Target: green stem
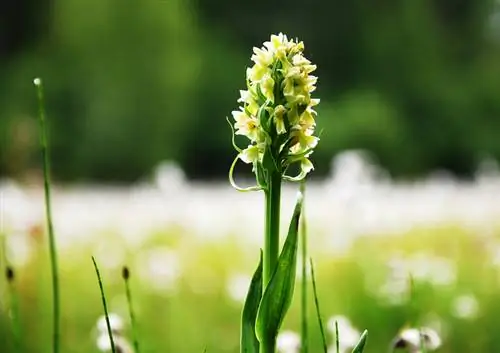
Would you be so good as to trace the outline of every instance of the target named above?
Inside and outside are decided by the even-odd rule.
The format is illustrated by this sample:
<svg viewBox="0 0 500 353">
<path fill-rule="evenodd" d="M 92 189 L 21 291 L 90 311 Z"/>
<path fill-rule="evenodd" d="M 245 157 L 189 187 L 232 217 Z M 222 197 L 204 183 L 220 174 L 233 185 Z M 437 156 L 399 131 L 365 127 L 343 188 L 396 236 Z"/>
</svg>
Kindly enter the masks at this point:
<svg viewBox="0 0 500 353">
<path fill-rule="evenodd" d="M 44 186 L 46 217 L 48 228 L 49 242 L 49 246 L 51 265 L 52 287 L 53 295 L 53 352 L 58 353 L 59 349 L 60 331 L 59 332 L 60 322 L 60 306 L 59 285 L 56 244 L 52 220 L 50 181 L 50 169 L 47 136 L 46 120 L 45 115 L 43 92 L 42 81 L 38 78 L 34 80 L 37 91 L 39 106 L 40 140 L 43 164 Z"/>
<path fill-rule="evenodd" d="M 275 353 L 276 351 L 276 338 L 274 337 L 271 339 L 267 339 L 260 342 L 259 353 Z"/>
<path fill-rule="evenodd" d="M 265 238 L 263 253 L 263 291 L 265 291 L 275 269 L 279 255 L 279 237 L 280 215 L 281 181 L 282 183 L 281 174 L 277 172 L 273 172 L 268 180 L 268 188 L 265 192 L 266 205 Z M 260 353 L 275 353 L 276 341 L 276 337 L 270 337 L 260 341 Z"/>
<path fill-rule="evenodd" d="M 308 336 L 307 313 L 307 232 L 305 212 L 305 194 L 306 184 L 305 179 L 301 183 L 300 189 L 304 199 L 302 206 L 301 227 L 302 256 L 302 271 L 301 294 L 301 321 L 302 325 L 301 330 L 301 353 L 308 353 Z"/>
<path fill-rule="evenodd" d="M 316 280 L 313 261 L 312 262 L 312 258 L 310 258 L 310 264 L 312 283 L 314 299 L 315 306 L 316 310 L 316 314 L 322 340 L 323 350 L 324 353 L 327 353 L 328 350 L 326 338 L 324 327 L 321 315 L 321 313 L 317 291 Z M 336 344 L 338 348 L 338 333 L 336 336 Z"/>
<path fill-rule="evenodd" d="M 263 253 L 263 289 L 265 289 L 271 278 L 277 262 L 279 254 L 279 237 L 280 215 L 281 180 L 281 174 L 277 172 L 274 172 L 269 179 L 268 188 L 265 193 L 266 203 L 265 237 Z"/>
<path fill-rule="evenodd" d="M 111 349 L 112 353 L 116 353 L 116 350 L 113 335 L 111 328 L 107 306 L 107 304 L 103 286 L 102 281 L 100 274 L 100 272 L 94 257 L 92 255 L 92 259 L 94 267 L 97 276 L 101 297 L 104 311 L 106 324 L 107 325 L 108 333 L 111 345 Z"/>
<path fill-rule="evenodd" d="M 11 306 L 11 310 L 12 330 L 14 342 L 15 352 L 22 352 L 21 326 L 20 317 L 19 301 L 19 297 L 14 284 L 15 277 L 14 270 L 11 266 L 6 266 L 6 277 L 8 284 L 10 294 Z"/>
<path fill-rule="evenodd" d="M 124 277 L 126 294 L 131 324 L 132 329 L 134 346 L 135 350 L 135 353 L 139 353 L 139 345 L 136 325 L 135 314 L 133 309 L 132 298 L 129 282 L 129 278 L 128 269 L 127 270 L 127 275 L 125 276 Z"/>
</svg>

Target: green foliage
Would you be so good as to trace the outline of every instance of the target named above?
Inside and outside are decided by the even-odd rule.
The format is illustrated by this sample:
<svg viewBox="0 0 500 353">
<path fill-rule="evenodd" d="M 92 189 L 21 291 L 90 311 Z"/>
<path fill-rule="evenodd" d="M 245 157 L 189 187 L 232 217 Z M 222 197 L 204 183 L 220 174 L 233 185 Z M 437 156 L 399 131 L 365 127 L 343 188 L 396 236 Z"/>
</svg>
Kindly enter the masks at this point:
<svg viewBox="0 0 500 353">
<path fill-rule="evenodd" d="M 367 339 L 368 335 L 368 331 L 366 329 L 362 334 L 360 339 L 359 341 L 352 351 L 352 353 L 361 353 L 365 350 L 364 349 Z"/>
<path fill-rule="evenodd" d="M 319 128 L 325 128 L 320 147 L 314 155 L 319 174 L 325 173 L 333 154 L 347 148 L 367 148 L 372 150 L 379 161 L 395 175 L 412 176 L 437 168 L 446 168 L 461 174 L 469 174 L 484 154 L 500 157 L 500 143 L 496 132 L 500 127 L 500 79 L 500 44 L 487 34 L 489 17 L 492 11 L 491 0 L 466 0 L 457 5 L 453 0 L 408 2 L 392 0 L 370 6 L 359 0 L 347 2 L 338 0 L 315 2 L 314 6 L 284 6 L 279 2 L 270 4 L 261 0 L 248 4 L 219 1 L 149 1 L 124 4 L 118 0 L 56 1 L 45 6 L 33 1 L 24 8 L 28 21 L 9 22 L 5 35 L 19 33 L 26 39 L 9 48 L 0 61 L 0 175 L 21 176 L 36 166 L 36 126 L 31 116 L 34 109 L 30 81 L 39 74 L 46 80 L 54 172 L 56 179 L 132 181 L 145 177 L 160 160 L 169 159 L 177 160 L 191 177 L 224 176 L 233 153 L 228 142 L 224 119 L 234 107 L 251 52 L 247 49 L 258 45 L 272 33 L 282 31 L 307 43 L 306 52 L 318 66 Z"/>
<path fill-rule="evenodd" d="M 274 341 L 282 324 L 286 314 L 290 306 L 294 290 L 297 262 L 298 236 L 298 229 L 303 197 L 299 197 L 296 204 L 290 224 L 288 234 L 279 257 L 273 274 L 268 285 L 265 289 L 262 298 L 257 314 L 256 323 L 256 335 L 260 342 L 270 342 Z"/>
<path fill-rule="evenodd" d="M 325 332 L 319 304 L 319 300 L 317 291 L 316 282 L 316 278 L 314 270 L 314 265 L 311 257 L 310 262 L 313 291 L 315 307 L 316 316 L 318 323 L 318 325 L 320 330 L 323 352 L 326 353 L 328 352 L 326 336 Z M 337 347 L 337 353 L 338 353 L 338 334 L 336 335 Z"/>
<path fill-rule="evenodd" d="M 110 344 L 112 353 L 115 353 L 116 351 L 113 334 L 110 323 L 109 315 L 108 312 L 106 296 L 104 290 L 102 280 L 99 269 L 94 257 L 92 257 L 92 260 L 94 268 L 97 277 L 101 298 L 104 312 L 105 320 L 109 337 L 110 341 Z"/>
<path fill-rule="evenodd" d="M 66 246 L 60 253 L 61 284 L 66 300 L 61 301 L 64 323 L 61 334 L 61 352 L 84 353 L 97 352 L 94 327 L 103 310 L 95 272 L 89 260 L 92 253 L 97 257 L 105 283 L 110 312 L 126 315 L 125 293 L 121 279 L 121 265 L 127 263 L 135 275 L 131 284 L 136 306 L 137 319 L 141 326 L 141 352 L 202 352 L 233 353 L 239 351 L 239 331 L 242 303 L 233 301 L 226 288 L 233 275 L 255 271 L 258 245 L 235 241 L 232 233 L 222 240 L 206 242 L 183 228 L 173 226 L 155 233 L 141 232 L 141 242 L 128 243 L 120 234 L 109 231 L 97 231 L 85 242 Z M 418 316 L 423 326 L 436 321 L 447 328 L 440 353 L 496 352 L 500 351 L 500 338 L 498 334 L 500 268 L 494 262 L 492 251 L 500 238 L 499 228 L 493 228 L 486 234 L 474 229 L 446 225 L 418 228 L 396 235 L 367 235 L 353 242 L 353 248 L 341 254 L 330 252 L 324 242 L 331 234 L 327 225 L 317 227 L 310 233 L 309 252 L 315 259 L 315 272 L 322 313 L 325 319 L 338 314 L 347 316 L 356 328 L 368 328 L 370 335 L 365 352 L 386 352 L 391 341 L 407 322 L 407 303 L 389 304 L 378 295 L 378 289 L 387 281 L 388 263 L 394 256 L 410 256 L 423 253 L 444 258 L 456 265 L 457 279 L 452 286 L 434 285 L 416 278 Z M 30 242 L 33 252 L 27 263 L 16 265 L 16 284 L 19 296 L 20 321 L 23 333 L 30 333 L 24 348 L 25 353 L 51 352 L 51 293 L 49 263 L 45 244 Z M 180 276 L 171 287 L 163 285 L 162 273 L 150 272 L 152 263 L 158 264 L 158 249 L 167 249 L 178 256 Z M 471 293 L 479 302 L 479 317 L 468 319 L 454 317 L 452 304 L 457 296 Z M 0 315 L 0 331 L 3 353 L 15 353 L 9 315 Z M 301 319 L 300 300 L 294 300 L 282 328 L 288 330 L 299 331 Z M 309 352 L 322 352 L 321 334 L 315 326 L 309 330 Z M 0 276 L 1 309 L 7 313 L 7 285 L 4 276 Z M 309 306 L 309 321 L 317 322 L 313 304 Z M 334 337 L 327 332 L 328 344 L 334 347 Z"/>
<path fill-rule="evenodd" d="M 262 277 L 262 251 L 261 251 L 259 264 L 253 275 L 243 309 L 241 325 L 240 344 L 240 353 L 259 353 L 259 342 L 256 336 L 255 330 L 256 318 L 262 295 L 262 284 L 263 286 Z"/>
</svg>

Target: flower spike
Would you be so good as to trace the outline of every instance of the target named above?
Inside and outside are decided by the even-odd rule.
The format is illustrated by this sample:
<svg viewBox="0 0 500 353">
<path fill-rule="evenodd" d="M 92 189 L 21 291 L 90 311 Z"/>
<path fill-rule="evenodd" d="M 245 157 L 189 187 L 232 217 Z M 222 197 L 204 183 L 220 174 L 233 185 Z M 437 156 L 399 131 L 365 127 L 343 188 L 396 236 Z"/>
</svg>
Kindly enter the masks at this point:
<svg viewBox="0 0 500 353">
<path fill-rule="evenodd" d="M 289 39 L 283 32 L 276 35 L 271 35 L 270 40 L 265 42 L 261 48 L 254 48 L 251 58 L 253 65 L 246 70 L 246 90 L 240 90 L 239 109 L 232 112 L 234 122 L 232 126 L 234 148 L 238 153 L 230 172 L 231 184 L 239 190 L 249 191 L 248 188 L 236 187 L 231 175 L 238 158 L 248 164 L 253 164 L 253 171 L 257 174 L 260 166 L 270 174 L 279 173 L 285 180 L 300 181 L 315 168 L 307 157 L 313 152 L 319 141 L 319 137 L 315 135 L 316 120 L 317 112 L 312 108 L 319 104 L 319 99 L 310 96 L 316 89 L 317 77 L 310 74 L 317 69 L 303 54 L 305 44 L 297 39 Z M 300 162 L 301 172 L 295 177 L 284 175 L 290 163 Z M 234 143 L 234 135 L 242 135 L 249 139 L 250 145 L 243 150 Z M 262 188 L 258 187 L 251 190 Z"/>
</svg>

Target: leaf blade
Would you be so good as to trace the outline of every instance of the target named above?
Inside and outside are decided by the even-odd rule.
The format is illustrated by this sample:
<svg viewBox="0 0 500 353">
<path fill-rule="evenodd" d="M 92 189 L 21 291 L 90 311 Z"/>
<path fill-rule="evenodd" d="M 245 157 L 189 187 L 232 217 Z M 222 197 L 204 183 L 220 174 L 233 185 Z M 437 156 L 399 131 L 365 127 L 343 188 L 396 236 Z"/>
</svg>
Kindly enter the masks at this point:
<svg viewBox="0 0 500 353">
<path fill-rule="evenodd" d="M 313 260 L 312 262 L 312 258 L 310 258 L 311 277 L 312 279 L 313 293 L 316 312 L 318 323 L 320 330 L 322 341 L 323 352 L 326 353 L 329 351 L 328 350 L 325 331 L 321 315 L 321 309 L 320 311 L 319 301 L 317 293 L 316 281 Z M 338 351 L 338 331 L 336 335 L 336 339 L 337 353 Z"/>
<path fill-rule="evenodd" d="M 258 308 L 259 307 L 262 295 L 262 279 L 263 259 L 262 252 L 261 250 L 259 264 L 252 277 L 250 285 L 242 312 L 240 340 L 240 353 L 259 353 L 259 342 L 255 333 L 255 325 Z"/>
<path fill-rule="evenodd" d="M 360 338 L 360 339 L 357 344 L 352 351 L 352 353 L 363 353 L 366 343 L 368 335 L 368 331 L 366 330 L 365 329 Z"/>
<path fill-rule="evenodd" d="M 257 337 L 260 342 L 265 341 L 271 341 L 275 339 L 285 316 L 290 306 L 294 291 L 297 261 L 298 239 L 298 229 L 301 212 L 303 196 L 299 193 L 286 240 L 284 244 L 275 269 L 268 285 L 265 290 L 257 313 L 256 328 Z"/>
</svg>

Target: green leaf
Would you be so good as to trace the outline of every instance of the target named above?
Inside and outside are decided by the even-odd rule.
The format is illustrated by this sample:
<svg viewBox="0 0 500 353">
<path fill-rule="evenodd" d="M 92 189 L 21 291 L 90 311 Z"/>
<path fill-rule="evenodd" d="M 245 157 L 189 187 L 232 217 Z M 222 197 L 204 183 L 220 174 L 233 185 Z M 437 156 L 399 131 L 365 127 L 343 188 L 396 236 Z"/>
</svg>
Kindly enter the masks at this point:
<svg viewBox="0 0 500 353">
<path fill-rule="evenodd" d="M 352 351 L 352 353 L 361 353 L 365 350 L 364 349 L 367 339 L 368 335 L 368 331 L 366 330 L 365 329 L 361 336 L 359 341 Z"/>
<path fill-rule="evenodd" d="M 324 327 L 321 315 L 321 313 L 317 291 L 316 280 L 313 261 L 310 257 L 310 265 L 312 281 L 314 300 L 317 318 L 322 340 L 323 350 L 324 353 L 327 353 L 328 349 Z M 338 332 L 337 330 L 336 335 L 336 339 L 337 353 L 338 353 Z M 338 328 L 336 323 L 336 329 Z"/>
<path fill-rule="evenodd" d="M 295 282 L 297 261 L 298 235 L 298 230 L 303 198 L 301 192 L 299 194 L 291 221 L 287 237 L 272 276 L 264 292 L 261 303 L 258 310 L 256 325 L 256 333 L 260 342 L 274 340 L 289 308 L 293 294 Z"/>
<path fill-rule="evenodd" d="M 240 346 L 240 353 L 259 353 L 259 342 L 255 333 L 255 325 L 257 312 L 262 296 L 262 272 L 263 260 L 262 252 L 261 250 L 259 264 L 253 275 L 245 302 L 242 314 Z"/>
</svg>

